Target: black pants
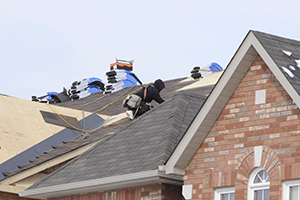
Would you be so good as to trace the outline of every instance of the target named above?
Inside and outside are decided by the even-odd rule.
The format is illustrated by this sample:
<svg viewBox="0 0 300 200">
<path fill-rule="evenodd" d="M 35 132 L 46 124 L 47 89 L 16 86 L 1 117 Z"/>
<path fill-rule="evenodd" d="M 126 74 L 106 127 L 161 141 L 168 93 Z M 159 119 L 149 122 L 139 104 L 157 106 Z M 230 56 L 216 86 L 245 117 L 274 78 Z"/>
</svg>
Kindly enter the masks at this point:
<svg viewBox="0 0 300 200">
<path fill-rule="evenodd" d="M 150 109 L 147 104 L 143 101 L 141 101 L 141 103 L 136 115 L 137 116 L 139 116 L 143 114 L 149 110 L 150 110 Z M 134 115 L 136 111 L 135 109 L 131 111 L 133 112 L 133 116 Z"/>
</svg>

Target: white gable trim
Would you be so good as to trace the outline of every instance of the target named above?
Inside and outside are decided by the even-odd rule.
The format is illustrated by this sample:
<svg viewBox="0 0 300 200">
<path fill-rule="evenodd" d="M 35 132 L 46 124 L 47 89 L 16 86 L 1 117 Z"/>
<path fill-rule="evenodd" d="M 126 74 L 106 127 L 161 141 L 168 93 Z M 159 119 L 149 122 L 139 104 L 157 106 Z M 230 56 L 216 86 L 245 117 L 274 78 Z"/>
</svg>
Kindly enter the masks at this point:
<svg viewBox="0 0 300 200">
<path fill-rule="evenodd" d="M 300 98 L 298 94 L 294 89 L 286 78 L 252 32 L 250 31 L 235 54 L 223 74 L 220 78 L 215 87 L 205 102 L 200 111 L 197 115 L 184 136 L 176 148 L 166 164 L 165 167 L 167 173 L 176 173 L 176 171 L 183 171 L 190 161 L 202 143 L 222 111 L 231 96 L 255 59 L 259 54 L 275 76 L 299 107 L 300 103 Z M 210 149 L 206 148 L 208 152 Z"/>
</svg>

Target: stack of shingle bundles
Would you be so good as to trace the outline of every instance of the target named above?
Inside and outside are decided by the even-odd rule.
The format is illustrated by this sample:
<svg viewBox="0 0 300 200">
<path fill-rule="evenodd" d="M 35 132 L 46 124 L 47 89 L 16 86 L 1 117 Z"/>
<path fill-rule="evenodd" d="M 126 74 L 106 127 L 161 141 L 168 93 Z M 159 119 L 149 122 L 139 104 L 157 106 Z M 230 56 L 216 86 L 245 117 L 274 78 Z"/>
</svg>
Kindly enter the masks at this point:
<svg viewBox="0 0 300 200">
<path fill-rule="evenodd" d="M 40 102 L 42 103 L 46 103 L 50 101 L 51 101 L 52 97 L 52 95 L 56 95 L 59 93 L 55 92 L 47 92 L 47 93 L 46 95 L 38 96 L 32 96 L 32 101 Z"/>
<path fill-rule="evenodd" d="M 211 74 L 223 71 L 223 68 L 217 63 L 213 62 L 211 63 L 206 65 L 199 67 L 201 66 L 195 66 L 191 72 L 191 77 L 195 79 L 197 79 L 205 77 Z"/>
<path fill-rule="evenodd" d="M 137 85 L 138 81 L 136 79 L 134 73 L 127 70 L 123 70 L 119 69 L 121 70 L 116 70 L 110 71 L 106 73 L 108 81 L 108 83 L 106 86 L 105 94 L 109 94 L 110 93 L 115 92 L 124 88 L 132 86 Z"/>
<path fill-rule="evenodd" d="M 199 72 L 200 68 L 199 66 L 195 66 L 191 72 L 191 76 L 193 79 L 197 79 L 201 78 L 201 73 Z"/>
<path fill-rule="evenodd" d="M 105 90 L 105 94 L 109 94 L 115 92 L 124 88 L 136 85 L 139 81 L 135 75 L 132 71 L 133 67 L 133 60 L 128 61 L 126 60 L 121 60 L 116 58 L 115 57 L 110 65 L 110 71 L 106 73 L 107 77 L 107 82 Z"/>
<path fill-rule="evenodd" d="M 95 93 L 104 91 L 104 84 L 103 84 L 101 79 L 93 77 L 89 78 L 85 78 L 81 80 L 73 82 L 71 87 L 67 90 L 67 94 L 70 96 L 71 100 L 75 100 L 87 97 L 88 96 Z"/>
</svg>

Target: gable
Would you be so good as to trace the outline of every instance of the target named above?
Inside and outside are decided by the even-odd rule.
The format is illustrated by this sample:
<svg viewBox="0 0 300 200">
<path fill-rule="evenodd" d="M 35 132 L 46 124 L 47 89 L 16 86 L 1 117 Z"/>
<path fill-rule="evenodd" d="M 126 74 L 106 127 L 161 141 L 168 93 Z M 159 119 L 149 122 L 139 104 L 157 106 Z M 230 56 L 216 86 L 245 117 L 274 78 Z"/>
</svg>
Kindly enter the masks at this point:
<svg viewBox="0 0 300 200">
<path fill-rule="evenodd" d="M 189 128 L 187 132 L 173 153 L 165 167 L 168 173 L 177 173 L 182 172 L 189 162 L 204 140 L 209 131 L 219 116 L 228 101 L 255 59 L 259 54 L 277 79 L 293 100 L 299 108 L 300 104 L 300 98 L 296 88 L 298 88 L 300 82 L 295 81 L 287 76 L 281 66 L 277 66 L 277 63 L 284 63 L 285 67 L 290 61 L 290 65 L 294 65 L 297 63 L 292 59 L 287 63 L 285 56 L 282 52 L 283 48 L 291 51 L 296 47 L 291 45 L 296 43 L 297 48 L 300 49 L 300 42 L 277 37 L 271 37 L 267 34 L 265 34 L 255 31 L 249 31 L 249 32 L 233 57 L 219 80 L 200 111 Z M 266 45 L 266 39 L 269 44 L 273 42 L 276 45 Z M 300 54 L 294 54 L 294 56 L 300 58 Z M 285 63 L 280 61 L 285 59 Z"/>
<path fill-rule="evenodd" d="M 296 172 L 299 167 L 300 153 L 299 144 L 300 135 L 299 126 L 300 120 L 299 118 L 300 110 L 269 68 L 258 55 L 234 92 L 206 137 L 189 164 L 187 166 L 185 172 L 186 177 L 185 181 L 185 185 L 192 185 L 193 189 L 193 197 L 196 198 L 197 194 L 213 197 L 216 188 L 234 188 L 236 199 L 245 199 L 250 190 L 250 186 L 252 182 L 251 175 L 255 168 L 257 170 L 265 169 L 268 175 L 270 185 L 270 199 L 281 197 L 281 186 L 284 181 L 292 179 L 300 179 L 300 174 Z M 257 91 L 265 90 L 265 97 L 264 102 L 256 102 Z"/>
</svg>

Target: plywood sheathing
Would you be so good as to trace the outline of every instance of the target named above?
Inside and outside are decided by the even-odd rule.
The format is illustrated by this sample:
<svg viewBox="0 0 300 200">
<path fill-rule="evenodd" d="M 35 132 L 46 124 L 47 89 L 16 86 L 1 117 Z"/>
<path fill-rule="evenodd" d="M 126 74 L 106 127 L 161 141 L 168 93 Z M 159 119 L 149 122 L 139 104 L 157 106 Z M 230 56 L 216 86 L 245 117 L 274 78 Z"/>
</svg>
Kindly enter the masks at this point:
<svg viewBox="0 0 300 200">
<path fill-rule="evenodd" d="M 55 113 L 48 105 L 31 101 L 16 98 L 7 96 L 0 95 L 0 135 L 1 133 L 0 142 L 0 164 L 7 160 L 32 146 L 40 142 L 65 128 L 60 126 L 50 124 L 45 122 L 39 110 Z M 58 113 L 64 115 L 74 117 L 79 121 L 84 117 L 82 111 L 51 105 Z M 85 117 L 91 114 L 90 112 L 85 112 L 84 115 Z M 107 115 L 103 117 L 108 118 Z"/>
</svg>

